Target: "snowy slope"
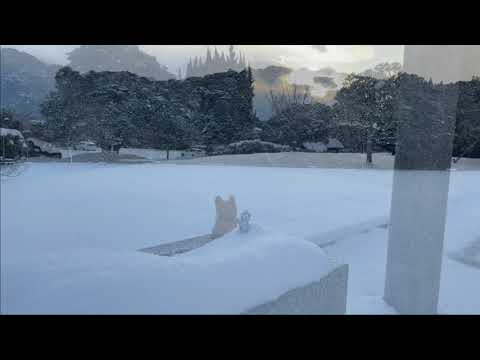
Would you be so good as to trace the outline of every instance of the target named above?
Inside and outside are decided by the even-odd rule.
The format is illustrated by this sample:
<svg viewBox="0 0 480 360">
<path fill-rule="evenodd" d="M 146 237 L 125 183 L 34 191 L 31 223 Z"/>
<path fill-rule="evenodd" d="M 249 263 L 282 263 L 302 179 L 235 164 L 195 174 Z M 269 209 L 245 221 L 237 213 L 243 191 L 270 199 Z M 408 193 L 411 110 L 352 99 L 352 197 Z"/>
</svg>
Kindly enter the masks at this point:
<svg viewBox="0 0 480 360">
<path fill-rule="evenodd" d="M 247 235 L 234 233 L 204 247 L 172 258 L 166 258 L 138 252 L 133 249 L 96 249 L 82 248 L 71 251 L 65 247 L 61 249 L 45 251 L 39 256 L 33 253 L 13 254 L 14 250 L 7 246 L 6 269 L 6 281 L 3 299 L 3 311 L 7 313 L 92 314 L 176 314 L 203 314 L 240 313 L 256 305 L 272 300 L 290 289 L 316 281 L 332 269 L 332 264 L 322 250 L 308 242 L 260 231 Z M 290 271 L 293 265 L 296 271 Z M 300 257 L 302 262 L 296 263 Z"/>
</svg>

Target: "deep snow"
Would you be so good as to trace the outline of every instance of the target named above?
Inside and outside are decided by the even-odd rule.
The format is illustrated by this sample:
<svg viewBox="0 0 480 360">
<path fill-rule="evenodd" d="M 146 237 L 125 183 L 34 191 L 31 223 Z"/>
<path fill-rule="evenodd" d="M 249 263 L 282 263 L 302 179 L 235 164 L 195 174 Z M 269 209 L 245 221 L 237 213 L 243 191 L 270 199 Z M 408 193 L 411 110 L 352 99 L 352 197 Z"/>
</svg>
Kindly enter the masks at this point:
<svg viewBox="0 0 480 360">
<path fill-rule="evenodd" d="M 387 230 L 379 221 L 388 220 L 392 178 L 390 170 L 303 169 L 152 164 L 130 165 L 30 163 L 20 176 L 1 182 L 2 288 L 2 312 L 11 313 L 236 313 L 289 289 L 317 279 L 328 268 L 323 266 L 324 250 L 304 240 L 342 234 L 324 249 L 328 257 L 350 265 L 348 313 L 393 313 L 382 301 L 386 254 Z M 461 250 L 480 235 L 477 206 L 480 195 L 478 188 L 480 172 L 474 171 L 452 171 L 439 310 L 443 313 L 480 313 L 480 270 L 455 261 L 447 257 L 450 252 Z M 178 257 L 164 258 L 138 252 L 137 249 L 208 233 L 213 225 L 214 213 L 213 197 L 217 195 L 235 194 L 240 212 L 247 208 L 262 230 L 243 242 L 235 234 Z"/>
</svg>

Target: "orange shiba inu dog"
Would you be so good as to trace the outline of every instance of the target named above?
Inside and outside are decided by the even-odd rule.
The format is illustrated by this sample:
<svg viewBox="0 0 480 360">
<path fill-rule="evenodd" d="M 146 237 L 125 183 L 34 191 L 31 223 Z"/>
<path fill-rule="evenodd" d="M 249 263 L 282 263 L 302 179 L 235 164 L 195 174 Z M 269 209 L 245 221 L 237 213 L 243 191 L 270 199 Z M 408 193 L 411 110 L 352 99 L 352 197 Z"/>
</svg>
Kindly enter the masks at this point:
<svg viewBox="0 0 480 360">
<path fill-rule="evenodd" d="M 237 213 L 237 209 L 235 199 L 231 194 L 228 200 L 223 200 L 219 195 L 215 199 L 216 215 L 216 219 L 214 227 L 212 231 L 212 238 L 217 238 L 222 236 L 234 230 L 238 224 Z"/>
</svg>

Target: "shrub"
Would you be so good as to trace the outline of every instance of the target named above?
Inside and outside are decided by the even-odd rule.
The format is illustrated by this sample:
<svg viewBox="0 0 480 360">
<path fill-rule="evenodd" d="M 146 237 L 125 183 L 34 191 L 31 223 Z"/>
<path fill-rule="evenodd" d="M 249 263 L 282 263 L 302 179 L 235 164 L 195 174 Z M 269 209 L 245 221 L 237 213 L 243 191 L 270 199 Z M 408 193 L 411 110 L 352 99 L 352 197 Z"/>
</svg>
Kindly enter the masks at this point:
<svg viewBox="0 0 480 360">
<path fill-rule="evenodd" d="M 243 154 L 264 153 L 271 153 L 286 152 L 291 151 L 290 146 L 277 144 L 258 140 L 245 140 L 225 145 L 227 146 L 219 146 L 213 149 L 211 155 Z"/>
<path fill-rule="evenodd" d="M 0 156 L 11 159 L 16 159 L 26 155 L 26 148 L 23 139 L 18 136 L 14 136 L 9 134 L 0 137 Z"/>
</svg>

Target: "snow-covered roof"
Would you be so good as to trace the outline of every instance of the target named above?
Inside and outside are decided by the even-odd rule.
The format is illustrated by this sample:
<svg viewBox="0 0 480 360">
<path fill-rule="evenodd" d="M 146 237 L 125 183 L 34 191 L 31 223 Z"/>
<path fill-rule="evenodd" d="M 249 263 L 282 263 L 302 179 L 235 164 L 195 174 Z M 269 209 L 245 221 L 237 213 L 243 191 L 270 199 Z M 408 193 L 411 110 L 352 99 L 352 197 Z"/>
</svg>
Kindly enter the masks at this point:
<svg viewBox="0 0 480 360">
<path fill-rule="evenodd" d="M 323 152 L 327 150 L 327 147 L 325 143 L 321 142 L 306 142 L 302 145 L 307 149 L 313 151 L 319 152 Z"/>
<path fill-rule="evenodd" d="M 13 136 L 17 136 L 23 139 L 23 135 L 22 134 L 19 130 L 13 129 L 4 128 L 0 128 L 0 136 L 5 136 L 9 135 Z"/>
<path fill-rule="evenodd" d="M 327 145 L 323 142 L 307 142 L 303 143 L 303 146 L 308 149 L 321 152 L 321 151 L 325 151 L 328 149 L 343 149 L 344 147 L 342 143 L 337 139 L 333 138 L 329 138 Z"/>
<path fill-rule="evenodd" d="M 40 148 L 44 151 L 46 150 L 51 151 L 60 152 L 60 148 L 59 150 L 57 147 L 50 143 L 36 138 L 30 137 L 28 139 L 27 137 L 27 142 L 32 142 L 34 145 L 39 147 Z"/>
<path fill-rule="evenodd" d="M 329 138 L 329 141 L 327 145 L 328 148 L 344 148 L 343 144 L 337 139 L 333 138 Z"/>
</svg>

